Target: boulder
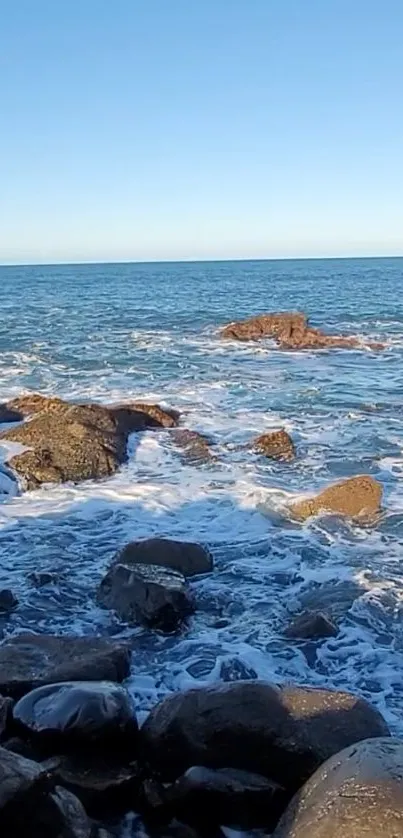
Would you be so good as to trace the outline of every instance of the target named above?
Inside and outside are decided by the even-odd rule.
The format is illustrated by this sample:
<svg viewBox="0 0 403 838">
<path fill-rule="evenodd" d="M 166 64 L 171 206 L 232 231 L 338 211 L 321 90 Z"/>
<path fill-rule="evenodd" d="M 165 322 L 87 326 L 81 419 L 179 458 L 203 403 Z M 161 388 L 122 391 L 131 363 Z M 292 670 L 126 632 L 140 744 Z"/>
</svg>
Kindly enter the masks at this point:
<svg viewBox="0 0 403 838">
<path fill-rule="evenodd" d="M 60 787 L 56 787 L 50 794 L 28 798 L 25 794 L 18 807 L 14 806 L 12 812 L 8 813 L 4 820 L 2 835 L 8 836 L 12 834 L 32 838 L 93 838 L 92 826 L 80 801 L 68 791 Z"/>
<path fill-rule="evenodd" d="M 321 612 L 306 611 L 301 614 L 297 615 L 286 629 L 284 633 L 286 637 L 300 639 L 308 639 L 315 640 L 323 638 L 336 637 L 339 631 L 337 625 L 325 614 Z"/>
<path fill-rule="evenodd" d="M 10 637 L 0 645 L 0 693 L 17 699 L 39 686 L 74 680 L 92 681 L 107 680 L 120 682 L 126 678 L 130 671 L 130 652 L 128 646 L 124 643 L 98 637 L 76 637 L 45 635 L 22 634 Z"/>
<path fill-rule="evenodd" d="M 363 699 L 345 692 L 294 686 L 279 687 L 259 681 L 247 681 L 190 690 L 170 695 L 152 710 L 141 730 L 146 757 L 165 780 L 174 779 L 193 765 L 221 768 L 231 767 L 262 774 L 292 792 L 302 785 L 323 761 L 346 746 L 364 738 L 388 735 L 388 728 L 382 716 Z"/>
<path fill-rule="evenodd" d="M 273 834 L 273 838 L 399 838 L 403 833 L 403 740 L 378 738 L 359 742 L 335 755 L 322 765 L 293 799 Z"/>
<path fill-rule="evenodd" d="M 91 817 L 98 818 L 132 809 L 140 787 L 140 769 L 137 762 L 126 763 L 116 763 L 110 753 L 107 757 L 93 756 L 85 754 L 80 756 L 73 755 L 61 757 L 53 773 L 57 783 L 68 789 L 78 797 Z"/>
<path fill-rule="evenodd" d="M 13 715 L 12 714 L 14 703 L 13 699 L 8 697 L 4 697 L 0 696 L 0 741 L 2 742 L 8 735 L 10 731 L 12 724 Z"/>
<path fill-rule="evenodd" d="M 283 312 L 277 313 L 263 314 L 227 325 L 221 332 L 222 337 L 240 341 L 251 340 L 257 340 L 261 338 L 270 338 L 275 340 L 282 349 L 354 348 L 361 348 L 362 340 L 354 336 L 341 336 L 327 335 L 320 330 L 309 325 L 306 315 L 300 312 Z M 367 346 L 372 349 L 382 349 L 385 345 L 377 343 L 368 343 Z"/>
<path fill-rule="evenodd" d="M 294 517 L 303 520 L 323 512 L 338 514 L 354 518 L 369 519 L 380 512 L 382 499 L 382 487 L 380 483 L 370 476 L 360 475 L 342 481 L 332 485 L 320 492 L 317 496 L 300 501 L 291 505 L 291 512 Z"/>
<path fill-rule="evenodd" d="M 118 554 L 114 563 L 121 563 L 129 565 L 142 564 L 146 565 L 150 564 L 165 567 L 177 571 L 187 577 L 211 572 L 213 568 L 213 558 L 209 551 L 203 546 L 196 543 L 179 541 L 163 538 L 151 538 L 143 540 L 131 542 L 124 547 Z"/>
<path fill-rule="evenodd" d="M 268 432 L 261 435 L 254 441 L 253 446 L 257 452 L 263 454 L 267 457 L 285 461 L 289 461 L 295 458 L 295 449 L 294 444 L 290 436 L 283 428 L 279 430 Z"/>
<path fill-rule="evenodd" d="M 149 419 L 149 426 L 158 428 L 162 427 L 167 428 L 172 428 L 176 427 L 180 418 L 180 413 L 172 408 L 162 408 L 161 406 L 152 404 L 135 402 L 130 406 L 135 410 L 146 415 Z"/>
<path fill-rule="evenodd" d="M 287 803 L 284 790 L 274 782 L 263 776 L 233 768 L 213 769 L 194 765 L 170 787 L 161 787 L 160 796 L 160 804 L 168 814 L 168 820 L 173 816 L 182 821 L 198 826 L 225 825 L 247 829 L 263 826 L 271 830 L 277 823 Z"/>
<path fill-rule="evenodd" d="M 116 612 L 121 619 L 132 625 L 139 624 L 168 633 L 177 630 L 183 622 L 194 610 L 193 602 L 184 576 L 178 572 L 167 568 L 150 564 L 118 564 L 113 565 L 99 586 L 97 598 L 99 604 Z"/>
<path fill-rule="evenodd" d="M 127 443 L 129 435 L 135 431 L 142 431 L 150 427 L 165 427 L 167 421 L 173 422 L 172 417 L 156 406 L 146 406 L 150 411 L 140 410 L 139 406 L 121 405 L 107 407 L 97 404 L 70 404 L 57 399 L 50 400 L 34 395 L 19 409 L 35 413 L 31 420 L 0 434 L 1 438 L 24 445 L 28 450 L 12 456 L 7 465 L 19 476 L 25 488 L 33 489 L 44 483 L 77 482 L 84 480 L 104 478 L 112 475 L 127 458 Z M 35 400 L 39 400 L 35 411 Z"/>
<path fill-rule="evenodd" d="M 4 748 L 0 747 L 0 834 L 8 834 L 1 829 L 12 815 L 16 811 L 30 802 L 37 803 L 43 794 L 52 789 L 53 786 L 48 768 L 27 759 Z"/>
<path fill-rule="evenodd" d="M 21 421 L 25 418 L 33 416 L 42 411 L 53 413 L 57 413 L 62 412 L 67 409 L 70 405 L 61 399 L 56 397 L 50 397 L 35 393 L 28 393 L 11 400 L 1 407 L 10 412 L 16 418 L 7 421 Z"/>
<path fill-rule="evenodd" d="M 175 445 L 181 450 L 185 461 L 194 465 L 198 465 L 210 462 L 214 459 L 210 449 L 210 442 L 208 438 L 199 432 L 186 429 L 176 429 L 171 433 L 171 437 Z"/>
<path fill-rule="evenodd" d="M 19 602 L 17 598 L 10 589 L 2 589 L 0 592 L 0 615 L 11 612 L 18 606 Z"/>
<path fill-rule="evenodd" d="M 123 687 L 108 681 L 94 682 L 76 681 L 57 683 L 37 688 L 22 697 L 16 704 L 13 711 L 14 720 L 20 730 L 28 737 L 39 737 L 55 751 L 59 750 L 63 751 L 80 745 L 85 747 L 96 746 L 119 752 L 132 749 L 137 741 L 138 728 L 133 702 L 130 695 Z"/>
</svg>

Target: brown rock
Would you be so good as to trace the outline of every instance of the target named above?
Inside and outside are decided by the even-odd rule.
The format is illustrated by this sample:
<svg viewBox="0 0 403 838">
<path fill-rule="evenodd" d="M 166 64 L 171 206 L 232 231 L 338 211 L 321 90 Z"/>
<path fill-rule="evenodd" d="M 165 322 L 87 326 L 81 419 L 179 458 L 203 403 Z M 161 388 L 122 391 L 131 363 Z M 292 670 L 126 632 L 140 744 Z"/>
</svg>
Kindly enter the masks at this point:
<svg viewBox="0 0 403 838">
<path fill-rule="evenodd" d="M 320 612 L 306 611 L 296 617 L 286 629 L 284 633 L 286 637 L 300 639 L 318 639 L 328 637 L 335 637 L 338 633 L 338 628 L 330 619 L 327 615 Z"/>
<path fill-rule="evenodd" d="M 345 480 L 330 486 L 314 497 L 296 503 L 291 506 L 292 514 L 297 518 L 303 520 L 322 511 L 334 513 L 354 518 L 370 518 L 380 512 L 382 497 L 382 486 L 370 476 L 360 475 Z"/>
<path fill-rule="evenodd" d="M 27 417 L 36 415 L 38 413 L 44 411 L 51 413 L 60 412 L 67 409 L 70 405 L 59 398 L 55 397 L 49 397 L 39 394 L 33 393 L 29 393 L 10 400 L 5 406 L 8 410 L 18 416 L 20 420 Z M 15 419 L 11 421 L 17 421 Z"/>
<path fill-rule="evenodd" d="M 141 431 L 149 427 L 165 427 L 167 422 L 175 421 L 156 406 L 147 406 L 148 413 L 134 406 L 117 405 L 110 408 L 98 404 L 76 405 L 34 395 L 16 402 L 16 407 L 24 411 L 37 411 L 32 420 L 1 434 L 2 438 L 25 445 L 29 450 L 11 457 L 8 464 L 22 480 L 27 489 L 32 489 L 44 483 L 69 481 L 76 482 L 88 479 L 104 478 L 112 475 L 127 458 L 127 443 L 129 435 L 135 431 Z"/>
<path fill-rule="evenodd" d="M 213 571 L 213 559 L 211 554 L 204 546 L 191 542 L 185 542 L 162 538 L 151 538 L 128 543 L 117 555 L 113 564 L 124 564 L 131 565 L 140 564 L 161 566 L 175 570 L 188 577 Z"/>
<path fill-rule="evenodd" d="M 221 333 L 222 337 L 241 341 L 250 340 L 256 340 L 260 338 L 272 338 L 284 349 L 350 348 L 356 348 L 362 346 L 362 341 L 355 336 L 339 336 L 327 335 L 320 330 L 309 325 L 306 315 L 300 312 L 282 312 L 284 313 L 264 314 L 241 321 L 230 324 L 223 329 Z M 372 349 L 378 349 L 385 348 L 383 344 L 369 343 L 368 347 Z"/>
<path fill-rule="evenodd" d="M 74 680 L 91 681 L 107 680 L 120 683 L 128 676 L 130 669 L 130 651 L 124 643 L 96 637 L 72 637 L 66 636 L 21 634 L 9 638 L 0 645 L 0 693 L 17 699 L 36 688 L 45 685 Z"/>
<path fill-rule="evenodd" d="M 131 409 L 144 414 L 148 417 L 148 427 L 165 428 L 173 428 L 177 426 L 180 416 L 179 412 L 171 408 L 162 408 L 161 406 L 157 405 L 136 402 L 129 405 Z"/>
<path fill-rule="evenodd" d="M 388 738 L 374 738 L 359 742 L 337 754 L 324 763 L 294 797 L 273 834 L 273 838 L 400 838 L 403 834 L 403 740 Z"/>
<path fill-rule="evenodd" d="M 290 436 L 283 428 L 279 430 L 265 433 L 260 436 L 254 441 L 253 445 L 256 451 L 263 454 L 267 457 L 287 461 L 294 459 L 295 455 L 295 449 L 294 444 Z"/>
<path fill-rule="evenodd" d="M 200 464 L 210 462 L 213 458 L 210 448 L 210 444 L 207 437 L 198 432 L 185 429 L 172 430 L 172 438 L 176 446 L 182 449 L 184 457 L 187 461 L 196 464 Z"/>
</svg>

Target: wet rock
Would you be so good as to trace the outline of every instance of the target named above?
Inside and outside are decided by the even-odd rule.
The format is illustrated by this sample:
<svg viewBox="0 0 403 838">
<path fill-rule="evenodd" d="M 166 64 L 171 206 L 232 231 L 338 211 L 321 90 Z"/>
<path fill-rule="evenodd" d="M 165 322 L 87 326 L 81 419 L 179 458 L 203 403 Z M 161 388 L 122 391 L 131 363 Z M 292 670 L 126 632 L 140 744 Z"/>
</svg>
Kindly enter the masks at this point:
<svg viewBox="0 0 403 838">
<path fill-rule="evenodd" d="M 300 639 L 317 639 L 337 636 L 339 630 L 335 623 L 325 614 L 321 612 L 306 611 L 294 618 L 294 619 L 284 632 L 286 637 Z"/>
<path fill-rule="evenodd" d="M 91 758 L 87 753 L 79 757 L 73 755 L 61 757 L 54 771 L 54 775 L 57 783 L 68 789 L 78 797 L 91 817 L 98 818 L 109 816 L 132 809 L 138 794 L 141 780 L 141 773 L 138 763 L 134 762 L 126 764 L 115 762 L 111 754 L 106 758 Z"/>
<path fill-rule="evenodd" d="M 293 516 L 301 520 L 323 512 L 329 512 L 354 518 L 365 518 L 369 519 L 379 513 L 382 500 L 382 485 L 368 475 L 361 475 L 344 480 L 330 486 L 314 497 L 292 504 L 291 509 Z"/>
<path fill-rule="evenodd" d="M 52 789 L 51 776 L 47 768 L 14 753 L 0 746 L 0 831 L 2 835 L 7 833 L 1 831 L 21 808 L 37 803 L 43 795 Z"/>
<path fill-rule="evenodd" d="M 184 459 L 188 462 L 196 465 L 210 462 L 214 459 L 210 449 L 210 442 L 208 438 L 199 432 L 185 429 L 177 429 L 172 432 L 171 436 L 175 445 L 182 450 Z"/>
<path fill-rule="evenodd" d="M 19 602 L 17 598 L 10 589 L 2 589 L 0 592 L 0 615 L 11 612 L 18 606 Z"/>
<path fill-rule="evenodd" d="M 151 420 L 148 425 L 156 427 L 173 428 L 177 426 L 180 416 L 179 412 L 171 408 L 163 408 L 158 405 L 134 402 L 132 406 L 135 410 L 146 415 Z"/>
<path fill-rule="evenodd" d="M 184 576 L 177 571 L 154 565 L 120 563 L 113 565 L 99 586 L 97 597 L 99 604 L 115 611 L 122 620 L 133 625 L 140 624 L 166 632 L 172 632 L 178 629 L 183 622 L 194 610 L 194 605 Z"/>
<path fill-rule="evenodd" d="M 120 682 L 129 675 L 130 668 L 130 651 L 124 643 L 96 637 L 70 637 L 66 636 L 21 634 L 9 638 L 0 645 L 0 694 L 19 698 L 37 687 L 72 680 L 94 681 L 105 680 Z"/>
<path fill-rule="evenodd" d="M 220 680 L 227 682 L 245 680 L 253 680 L 258 678 L 256 671 L 251 667 L 246 664 L 239 658 L 235 658 L 229 659 L 222 662 L 220 670 Z"/>
<path fill-rule="evenodd" d="M 109 752 L 124 752 L 135 749 L 138 729 L 133 702 L 129 694 L 123 687 L 107 681 L 97 682 L 76 682 L 57 683 L 37 688 L 21 698 L 14 707 L 13 716 L 18 728 L 28 736 L 40 737 L 55 753 L 58 748 L 62 751 L 77 746 L 107 748 Z"/>
<path fill-rule="evenodd" d="M 40 748 L 39 748 L 31 742 L 17 736 L 13 736 L 2 743 L 3 747 L 6 749 L 35 762 L 41 762 L 49 755 L 42 752 Z"/>
<path fill-rule="evenodd" d="M 67 409 L 71 405 L 59 398 L 55 397 L 50 397 L 35 393 L 27 393 L 13 399 L 8 402 L 4 407 L 18 418 L 10 421 L 20 421 L 28 417 L 33 416 L 40 412 L 59 413 Z"/>
<path fill-rule="evenodd" d="M 361 741 L 337 754 L 323 764 L 293 799 L 274 833 L 273 838 L 351 838 L 399 838 L 403 833 L 403 741 L 398 739 L 381 739 Z"/>
<path fill-rule="evenodd" d="M 107 407 L 97 404 L 70 404 L 57 399 L 49 400 L 37 395 L 33 395 L 19 403 L 20 410 L 35 414 L 30 421 L 1 434 L 1 438 L 24 445 L 29 449 L 10 458 L 8 465 L 19 477 L 27 489 L 33 489 L 44 483 L 89 480 L 111 476 L 127 458 L 127 441 L 131 432 L 144 430 L 150 427 L 165 427 L 167 419 L 157 406 L 148 406 L 149 412 L 130 405 L 120 405 Z"/>
<path fill-rule="evenodd" d="M 283 429 L 265 433 L 260 436 L 254 441 L 253 446 L 256 451 L 263 454 L 267 457 L 285 461 L 289 461 L 295 458 L 295 450 L 293 442 L 289 434 Z"/>
<path fill-rule="evenodd" d="M 93 838 L 92 826 L 80 801 L 64 788 L 56 787 L 54 791 L 39 799 L 35 805 L 27 805 L 24 800 L 24 806 L 9 819 L 8 827 L 18 835 L 25 836 L 29 834 L 29 838 Z M 29 833 L 27 833 L 27 824 L 29 824 Z"/>
<path fill-rule="evenodd" d="M 115 559 L 115 563 L 121 563 L 130 565 L 141 564 L 146 565 L 150 564 L 170 568 L 181 573 L 186 577 L 212 572 L 213 568 L 213 559 L 211 553 L 204 547 L 196 543 L 176 541 L 163 538 L 151 538 L 144 540 L 131 542 L 120 551 Z"/>
<path fill-rule="evenodd" d="M 232 767 L 263 774 L 292 792 L 299 787 L 325 759 L 349 744 L 367 737 L 388 735 L 389 731 L 383 717 L 364 700 L 348 693 L 294 686 L 278 687 L 258 681 L 248 681 L 191 690 L 169 696 L 152 710 L 142 729 L 142 735 L 146 757 L 164 779 L 174 779 L 194 764 L 217 768 Z"/>
<path fill-rule="evenodd" d="M 53 584 L 59 582 L 59 575 L 55 572 L 38 571 L 34 571 L 27 576 L 29 580 L 35 587 L 39 588 L 44 587 L 49 584 Z"/>
<path fill-rule="evenodd" d="M 2 742 L 9 734 L 12 724 L 12 710 L 14 705 L 14 701 L 8 697 L 4 697 L 0 696 L 0 741 Z"/>
<path fill-rule="evenodd" d="M 164 802 L 166 809 L 178 819 L 198 826 L 204 824 L 228 825 L 246 829 L 261 826 L 271 829 L 276 825 L 287 804 L 287 799 L 282 788 L 267 778 L 253 773 L 230 768 L 212 769 L 201 766 L 193 766 L 171 786 L 164 790 Z"/>
<path fill-rule="evenodd" d="M 283 313 L 264 314 L 242 321 L 231 323 L 220 332 L 222 337 L 241 341 L 268 338 L 274 339 L 282 349 L 307 349 L 334 348 L 359 348 L 363 342 L 355 336 L 339 336 L 327 335 L 320 330 L 309 325 L 306 315 L 300 312 L 281 312 Z M 384 348 L 383 344 L 368 343 L 368 347 L 374 349 Z"/>
</svg>

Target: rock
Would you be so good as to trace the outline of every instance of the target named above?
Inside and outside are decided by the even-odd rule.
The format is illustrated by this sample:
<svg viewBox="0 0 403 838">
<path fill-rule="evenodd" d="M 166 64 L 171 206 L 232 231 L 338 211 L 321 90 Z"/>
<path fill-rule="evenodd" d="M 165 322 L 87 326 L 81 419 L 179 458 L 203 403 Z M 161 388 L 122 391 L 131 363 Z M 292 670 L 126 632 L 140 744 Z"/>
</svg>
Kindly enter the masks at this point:
<svg viewBox="0 0 403 838">
<path fill-rule="evenodd" d="M 48 756 L 48 754 L 44 754 L 41 749 L 37 747 L 37 743 L 34 744 L 17 736 L 13 736 L 2 743 L 3 747 L 6 749 L 35 762 L 40 762 Z"/>
<path fill-rule="evenodd" d="M 231 323 L 220 332 L 222 337 L 240 341 L 251 340 L 257 340 L 261 338 L 273 338 L 282 349 L 351 348 L 358 348 L 362 347 L 362 341 L 354 336 L 339 336 L 327 335 L 320 330 L 309 325 L 306 315 L 300 312 L 281 312 L 283 313 L 264 314 L 242 321 Z M 370 343 L 366 345 L 372 349 L 378 349 L 385 348 L 383 344 Z"/>
<path fill-rule="evenodd" d="M 48 768 L 37 764 L 4 748 L 0 747 L 0 834 L 8 834 L 1 831 L 6 819 L 12 816 L 14 810 L 18 811 L 21 805 L 26 806 L 29 800 L 37 802 L 43 794 L 50 790 L 53 786 Z"/>
<path fill-rule="evenodd" d="M 13 610 L 18 606 L 19 602 L 17 598 L 10 589 L 2 589 L 0 592 L 0 615 L 11 612 Z"/>
<path fill-rule="evenodd" d="M 31 838 L 91 838 L 93 834 L 91 824 L 80 801 L 65 789 L 57 786 L 52 793 L 39 797 L 37 801 L 28 801 L 24 797 L 24 805 L 13 811 L 12 816 L 7 818 L 8 835 L 13 833 Z M 29 824 L 29 832 L 27 832 L 27 824 Z"/>
<path fill-rule="evenodd" d="M 49 584 L 56 584 L 59 580 L 59 575 L 55 572 L 37 571 L 33 571 L 27 577 L 32 584 L 36 587 L 39 588 L 43 587 Z"/>
<path fill-rule="evenodd" d="M 263 454 L 267 457 L 285 461 L 289 461 L 295 458 L 295 450 L 293 442 L 289 434 L 283 429 L 265 433 L 260 436 L 254 441 L 253 445 L 256 451 Z"/>
<path fill-rule="evenodd" d="M 0 424 L 12 423 L 21 421 L 22 417 L 19 413 L 8 408 L 6 404 L 0 404 Z"/>
<path fill-rule="evenodd" d="M 380 512 L 382 497 L 382 485 L 370 476 L 361 475 L 341 481 L 330 486 L 314 497 L 292 504 L 291 511 L 294 517 L 304 520 L 321 512 L 328 512 L 355 518 L 370 518 Z"/>
<path fill-rule="evenodd" d="M 205 547 L 196 543 L 178 541 L 162 538 L 151 538 L 143 540 L 130 542 L 118 553 L 114 564 L 121 563 L 129 565 L 142 564 L 146 565 L 150 564 L 170 568 L 181 573 L 186 577 L 207 573 L 213 571 L 213 557 Z"/>
<path fill-rule="evenodd" d="M 171 436 L 174 443 L 178 448 L 182 449 L 184 459 L 188 462 L 196 465 L 210 462 L 214 459 L 210 449 L 210 442 L 207 437 L 198 432 L 185 429 L 177 429 L 172 432 Z"/>
<path fill-rule="evenodd" d="M 148 416 L 150 421 L 148 425 L 156 427 L 173 428 L 177 426 L 180 416 L 179 412 L 171 408 L 163 408 L 158 405 L 134 402 L 132 406 L 133 409 Z"/>
<path fill-rule="evenodd" d="M 137 740 L 138 727 L 133 703 L 129 694 L 123 687 L 107 681 L 95 682 L 74 681 L 53 684 L 37 688 L 24 696 L 16 703 L 13 712 L 14 721 L 26 736 L 39 737 L 55 752 L 81 746 L 87 749 L 92 746 L 120 752 L 133 749 Z"/>
<path fill-rule="evenodd" d="M 33 416 L 40 412 L 59 413 L 67 409 L 71 405 L 59 398 L 55 397 L 49 397 L 35 393 L 28 393 L 10 400 L 4 407 L 8 410 L 17 418 L 9 421 L 20 421 L 28 417 Z"/>
<path fill-rule="evenodd" d="M 403 833 L 403 740 L 378 738 L 359 742 L 335 755 L 322 765 L 293 799 L 274 833 L 273 838 L 399 838 Z"/>
<path fill-rule="evenodd" d="M 198 826 L 212 824 L 233 826 L 246 829 L 263 826 L 271 830 L 277 823 L 287 804 L 287 799 L 282 788 L 275 783 L 263 776 L 232 768 L 214 769 L 194 765 L 171 786 L 164 790 L 165 799 L 164 804 L 168 811 L 178 819 Z"/>
<path fill-rule="evenodd" d="M 312 639 L 314 640 L 322 638 L 335 637 L 338 633 L 338 628 L 325 613 L 319 612 L 306 611 L 294 618 L 290 625 L 286 629 L 284 633 L 286 637 L 301 639 Z"/>
<path fill-rule="evenodd" d="M 78 797 L 91 817 L 99 818 L 130 810 L 133 806 L 140 786 L 140 771 L 138 763 L 134 762 L 126 764 L 116 763 L 110 753 L 107 758 L 92 757 L 85 754 L 79 757 L 74 755 L 61 757 L 54 773 L 57 783 L 68 789 Z"/>
<path fill-rule="evenodd" d="M 383 717 L 364 700 L 348 693 L 294 686 L 278 687 L 258 681 L 248 681 L 195 689 L 171 695 L 158 704 L 150 713 L 141 731 L 146 758 L 165 780 L 173 780 L 193 765 L 221 768 L 231 767 L 262 774 L 292 792 L 302 784 L 323 761 L 346 746 L 366 737 L 388 735 L 389 731 Z"/>
<path fill-rule="evenodd" d="M 178 629 L 183 621 L 195 610 L 184 576 L 176 571 L 155 565 L 118 563 L 113 565 L 99 586 L 97 597 L 99 604 L 115 611 L 122 620 L 133 625 L 140 624 L 166 632 L 172 632 Z"/>
<path fill-rule="evenodd" d="M 77 482 L 84 480 L 104 478 L 112 475 L 127 458 L 127 441 L 131 432 L 144 430 L 150 427 L 165 427 L 166 420 L 157 406 L 148 406 L 149 414 L 138 407 L 121 405 L 106 407 L 96 404 L 76 405 L 63 402 L 58 399 L 48 400 L 35 395 L 19 409 L 34 411 L 35 415 L 30 421 L 2 433 L 1 438 L 24 445 L 29 449 L 10 458 L 8 465 L 20 478 L 27 489 L 33 489 L 44 483 Z M 36 399 L 41 406 L 35 411 Z"/>
<path fill-rule="evenodd" d="M 92 681 L 105 680 L 120 682 L 130 673 L 130 652 L 127 646 L 121 642 L 95 637 L 76 637 L 45 635 L 22 634 L 9 638 L 0 645 L 0 693 L 17 699 L 39 686 L 74 680 Z"/>
<path fill-rule="evenodd" d="M 9 734 L 12 723 L 13 716 L 12 711 L 14 705 L 14 701 L 8 697 L 4 697 L 0 696 L 0 742 L 2 742 Z"/>
</svg>

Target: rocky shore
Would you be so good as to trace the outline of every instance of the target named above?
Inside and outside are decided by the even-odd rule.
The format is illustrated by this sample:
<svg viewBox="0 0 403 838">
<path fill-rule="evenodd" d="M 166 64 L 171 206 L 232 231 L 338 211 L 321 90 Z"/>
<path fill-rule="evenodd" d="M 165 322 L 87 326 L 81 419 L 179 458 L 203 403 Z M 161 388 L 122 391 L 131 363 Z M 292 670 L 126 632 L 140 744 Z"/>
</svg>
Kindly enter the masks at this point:
<svg viewBox="0 0 403 838">
<path fill-rule="evenodd" d="M 176 692 L 157 703 L 141 725 L 136 702 L 124 684 L 135 661 L 135 640 L 130 634 L 125 640 L 88 636 L 79 637 L 24 633 L 8 636 L 0 644 L 0 829 L 2 836 L 23 835 L 32 838 L 113 838 L 126 815 L 135 812 L 141 826 L 135 834 L 159 838 L 223 838 L 225 827 L 281 838 L 378 838 L 403 836 L 403 742 L 392 737 L 383 716 L 363 698 L 341 690 L 310 688 L 302 684 L 276 684 L 252 679 Z M 0 405 L 1 440 L 24 448 L 9 455 L 6 466 L 21 491 L 31 491 L 47 483 L 77 482 L 109 477 L 126 461 L 129 436 L 147 431 L 169 432 L 173 447 L 192 465 L 206 467 L 217 457 L 211 437 L 185 428 L 177 410 L 137 401 L 119 405 L 78 404 L 30 393 Z M 197 607 L 192 583 L 204 574 L 214 574 L 214 557 L 204 544 L 161 538 L 133 540 L 117 551 L 93 595 L 93 600 L 126 627 L 139 627 L 173 637 L 183 630 Z M 357 475 L 296 500 L 284 508 L 284 518 L 297 527 L 316 515 L 346 516 L 363 525 L 376 521 L 382 512 L 382 486 L 369 475 Z M 354 336 L 329 336 L 311 327 L 302 313 L 262 315 L 224 327 L 222 337 L 235 340 L 275 339 L 280 349 L 360 348 L 363 342 Z M 283 427 L 250 440 L 250 454 L 277 460 L 285 470 L 298 455 L 298 446 Z M 327 613 L 304 611 L 297 615 L 284 632 L 290 643 L 300 638 L 336 637 L 339 628 Z M 0 613 L 7 614 L 19 607 L 17 597 L 8 589 L 0 591 Z"/>
</svg>

